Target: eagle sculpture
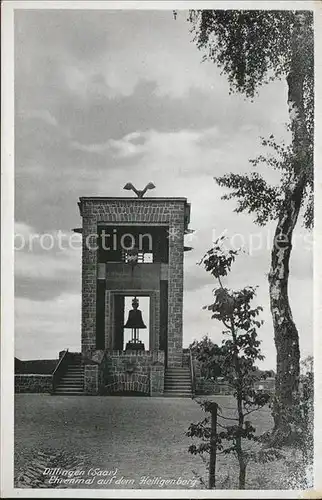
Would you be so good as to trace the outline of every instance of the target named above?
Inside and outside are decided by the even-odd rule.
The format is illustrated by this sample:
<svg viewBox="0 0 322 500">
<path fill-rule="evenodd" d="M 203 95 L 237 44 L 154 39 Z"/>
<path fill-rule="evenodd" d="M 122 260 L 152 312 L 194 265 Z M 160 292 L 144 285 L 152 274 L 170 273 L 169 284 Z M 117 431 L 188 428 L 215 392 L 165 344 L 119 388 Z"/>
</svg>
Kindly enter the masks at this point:
<svg viewBox="0 0 322 500">
<path fill-rule="evenodd" d="M 138 190 L 134 187 L 132 183 L 131 184 L 130 182 L 126 184 L 123 189 L 128 190 L 132 190 L 138 197 L 139 198 L 143 198 L 144 194 L 150 189 L 154 189 L 155 187 L 155 185 L 151 182 L 148 183 L 143 190 Z"/>
</svg>

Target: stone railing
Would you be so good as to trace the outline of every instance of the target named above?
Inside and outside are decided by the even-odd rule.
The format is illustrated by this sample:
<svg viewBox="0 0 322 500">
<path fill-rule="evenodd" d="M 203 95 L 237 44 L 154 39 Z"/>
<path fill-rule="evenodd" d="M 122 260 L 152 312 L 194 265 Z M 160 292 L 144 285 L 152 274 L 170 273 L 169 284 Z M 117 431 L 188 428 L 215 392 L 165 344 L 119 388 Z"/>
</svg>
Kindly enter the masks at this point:
<svg viewBox="0 0 322 500">
<path fill-rule="evenodd" d="M 70 355 L 68 349 L 65 350 L 60 352 L 59 355 L 60 357 L 57 365 L 52 375 L 52 392 L 54 392 L 57 385 L 60 381 L 62 377 L 65 373 L 67 369 L 69 361 L 70 361 Z"/>
<path fill-rule="evenodd" d="M 193 355 L 191 349 L 189 349 L 189 364 L 191 379 L 191 386 L 192 394 L 195 395 L 196 393 L 196 380 L 194 362 Z"/>
</svg>

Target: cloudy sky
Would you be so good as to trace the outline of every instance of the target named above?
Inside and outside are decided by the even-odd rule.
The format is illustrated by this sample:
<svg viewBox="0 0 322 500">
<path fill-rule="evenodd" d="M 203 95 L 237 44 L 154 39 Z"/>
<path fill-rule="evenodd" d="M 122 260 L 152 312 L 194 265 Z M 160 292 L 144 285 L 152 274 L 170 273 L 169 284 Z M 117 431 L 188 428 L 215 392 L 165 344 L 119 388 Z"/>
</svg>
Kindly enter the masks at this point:
<svg viewBox="0 0 322 500">
<path fill-rule="evenodd" d="M 220 200 L 224 191 L 216 185 L 213 176 L 231 172 L 245 172 L 252 169 L 248 161 L 262 151 L 258 137 L 274 133 L 276 137 L 288 140 L 285 130 L 287 119 L 287 91 L 284 82 L 274 82 L 264 87 L 253 103 L 238 95 L 230 95 L 226 79 L 212 63 L 201 63 L 202 55 L 193 43 L 185 13 L 180 13 L 175 22 L 170 11 L 16 10 L 15 15 L 15 188 L 16 250 L 15 353 L 21 359 L 55 358 L 63 348 L 80 350 L 81 260 L 79 241 L 74 240 L 73 249 L 66 246 L 72 229 L 81 225 L 77 204 L 79 196 L 124 196 L 123 185 L 131 180 L 139 189 L 152 180 L 156 186 L 152 196 L 185 196 L 191 204 L 191 228 L 196 230 L 185 242 L 194 249 L 185 254 L 184 345 L 207 334 L 216 342 L 220 342 L 220 327 L 201 306 L 211 302 L 214 282 L 197 263 L 219 235 L 226 231 L 238 246 L 244 242 L 246 251 L 236 263 L 226 284 L 231 287 L 259 285 L 257 302 L 263 305 L 265 323 L 260 332 L 265 360 L 263 368 L 275 368 L 275 353 L 269 303 L 267 277 L 274 223 L 263 229 L 254 225 L 251 216 L 233 213 L 235 203 Z M 291 264 L 290 297 L 294 318 L 299 330 L 303 358 L 312 352 L 312 236 L 299 226 L 296 236 Z M 40 236 L 45 246 L 50 246 L 50 238 L 44 234 L 52 235 L 55 247 L 47 251 L 38 244 Z M 277 182 L 276 174 L 259 167 L 269 181 Z M 59 231 L 64 235 L 62 249 L 57 244 Z"/>
</svg>

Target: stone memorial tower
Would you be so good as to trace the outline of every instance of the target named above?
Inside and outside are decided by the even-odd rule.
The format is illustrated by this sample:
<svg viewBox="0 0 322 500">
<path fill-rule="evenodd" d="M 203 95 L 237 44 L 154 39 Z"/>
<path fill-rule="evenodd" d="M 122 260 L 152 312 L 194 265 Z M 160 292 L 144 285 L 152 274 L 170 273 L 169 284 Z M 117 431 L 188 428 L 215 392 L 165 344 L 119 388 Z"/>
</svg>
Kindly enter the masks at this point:
<svg viewBox="0 0 322 500">
<path fill-rule="evenodd" d="M 96 359 L 99 353 L 125 352 L 124 327 L 126 320 L 124 314 L 126 297 L 149 298 L 149 351 L 156 353 L 160 351 L 164 353 L 163 361 L 166 368 L 182 366 L 182 356 L 183 272 L 184 243 L 184 235 L 188 230 L 190 218 L 190 206 L 186 198 L 150 197 L 143 197 L 147 189 L 151 189 L 155 186 L 150 182 L 143 191 L 136 190 L 132 184 L 127 184 L 124 188 L 134 190 L 138 197 L 81 197 L 78 204 L 82 221 L 82 251 L 82 356 L 88 359 Z"/>
</svg>

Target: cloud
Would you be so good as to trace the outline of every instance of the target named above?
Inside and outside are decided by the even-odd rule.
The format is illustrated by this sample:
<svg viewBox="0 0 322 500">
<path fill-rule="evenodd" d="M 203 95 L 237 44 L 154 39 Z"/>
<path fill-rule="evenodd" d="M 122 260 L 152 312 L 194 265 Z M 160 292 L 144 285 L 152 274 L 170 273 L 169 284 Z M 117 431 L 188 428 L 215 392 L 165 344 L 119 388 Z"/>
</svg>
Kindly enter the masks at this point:
<svg viewBox="0 0 322 500">
<path fill-rule="evenodd" d="M 68 348 L 72 351 L 80 352 L 80 321 L 81 299 L 80 294 L 62 293 L 61 295 L 48 302 L 44 305 L 43 300 L 34 300 L 24 297 L 18 297 L 15 301 L 15 356 L 21 359 L 54 359 L 58 357 L 58 352 L 64 349 Z"/>
<path fill-rule="evenodd" d="M 110 99 L 132 95 L 140 82 L 156 82 L 155 95 L 179 98 L 186 97 L 191 88 L 208 91 L 220 86 L 227 86 L 225 79 L 214 78 L 214 69 L 211 63 L 201 64 L 202 55 L 191 42 L 192 36 L 189 32 L 189 26 L 182 17 L 174 23 L 171 11 L 100 11 L 83 13 L 75 10 L 65 11 L 18 10 L 15 15 L 17 56 L 18 62 L 17 73 L 19 77 L 36 69 L 32 64 L 36 62 L 38 71 L 35 76 L 38 86 L 43 84 L 45 79 L 50 78 L 54 84 L 60 83 L 84 101 L 96 95 L 104 96 Z M 165 27 L 168 39 L 172 39 L 170 52 L 169 45 L 165 39 Z M 35 61 L 29 61 L 31 52 Z"/>
<path fill-rule="evenodd" d="M 54 127 L 58 127 L 58 123 L 56 119 L 48 110 L 44 109 L 41 109 L 37 110 L 27 111 L 27 115 L 29 119 L 34 119 L 32 118 L 38 119 L 45 122 L 45 123 Z"/>
<path fill-rule="evenodd" d="M 16 297 L 22 297 L 40 301 L 48 301 L 53 299 L 65 292 L 76 292 L 80 293 L 81 288 L 80 277 L 81 245 L 81 239 L 80 235 L 69 233 L 59 233 L 55 232 L 41 233 L 36 232 L 33 228 L 23 223 L 16 223 L 15 232 L 15 293 Z"/>
<path fill-rule="evenodd" d="M 214 66 L 210 63 L 201 64 L 202 56 L 190 42 L 192 38 L 186 22 L 182 19 L 174 23 L 171 18 L 171 11 L 154 13 L 148 13 L 132 11 L 130 16 L 126 11 L 121 13 L 103 12 L 101 18 L 96 17 L 96 31 L 104 32 L 108 26 L 108 34 L 102 42 L 102 46 L 95 52 L 91 50 L 91 58 L 85 57 L 79 52 L 74 52 L 73 64 L 64 67 L 64 76 L 66 85 L 84 99 L 88 99 L 91 95 L 100 94 L 112 99 L 118 96 L 129 96 L 133 94 L 139 82 L 156 82 L 155 95 L 176 98 L 184 98 L 192 88 L 208 91 L 220 86 L 227 87 L 226 80 L 218 78 L 219 72 L 214 80 Z M 168 36 L 172 36 L 172 46 L 170 52 L 164 39 L 164 26 L 167 26 Z M 118 36 L 121 30 L 124 36 Z M 153 27 L 153 35 L 151 31 L 151 23 Z M 73 20 L 70 15 L 70 25 Z"/>
<path fill-rule="evenodd" d="M 90 153 L 95 153 L 103 155 L 109 150 L 115 157 L 122 158 L 132 157 L 145 151 L 144 144 L 143 144 L 146 140 L 146 138 L 149 133 L 143 133 L 139 131 L 135 131 L 128 134 L 122 138 L 118 140 L 109 139 L 106 143 L 90 144 L 82 144 L 77 141 L 74 141 L 70 144 L 73 148 Z"/>
</svg>

